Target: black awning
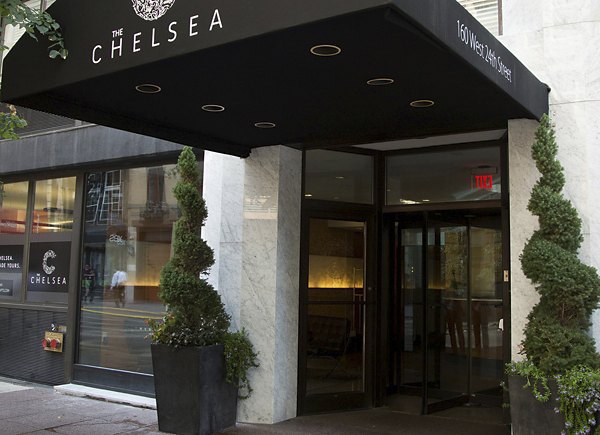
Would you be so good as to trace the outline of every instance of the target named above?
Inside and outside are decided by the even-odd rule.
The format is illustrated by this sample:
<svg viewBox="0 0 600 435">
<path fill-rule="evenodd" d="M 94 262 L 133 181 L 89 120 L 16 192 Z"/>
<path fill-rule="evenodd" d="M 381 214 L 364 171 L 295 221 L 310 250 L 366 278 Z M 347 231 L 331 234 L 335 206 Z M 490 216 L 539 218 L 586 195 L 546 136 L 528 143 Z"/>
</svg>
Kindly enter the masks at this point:
<svg viewBox="0 0 600 435">
<path fill-rule="evenodd" d="M 14 104 L 220 152 L 243 156 L 253 147 L 280 144 L 309 147 L 354 144 L 505 127 L 508 118 L 538 118 L 548 110 L 548 90 L 515 57 L 454 0 L 163 0 L 157 3 L 144 0 L 60 0 L 49 10 L 63 28 L 69 55 L 67 61 L 48 59 L 46 44 L 23 37 L 5 60 L 2 87 L 3 100 Z M 338 56 L 314 56 L 310 48 L 322 44 L 340 47 Z M 159 93 L 140 93 L 135 86 L 148 84 L 160 87 Z M 395 80 L 391 85 L 370 86 L 368 80 L 385 77 Z M 428 108 L 410 106 L 415 100 L 432 100 L 435 104 Z M 225 111 L 209 113 L 201 108 L 206 105 L 221 105 Z M 275 128 L 256 128 L 256 123 L 275 123 Z"/>
</svg>

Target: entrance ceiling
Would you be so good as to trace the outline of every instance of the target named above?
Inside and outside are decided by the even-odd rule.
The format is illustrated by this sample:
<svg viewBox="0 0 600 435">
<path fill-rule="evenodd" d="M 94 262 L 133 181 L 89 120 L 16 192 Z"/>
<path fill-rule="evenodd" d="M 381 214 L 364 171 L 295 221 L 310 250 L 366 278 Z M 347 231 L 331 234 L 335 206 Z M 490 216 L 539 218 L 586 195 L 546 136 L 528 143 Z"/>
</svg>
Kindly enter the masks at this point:
<svg viewBox="0 0 600 435">
<path fill-rule="evenodd" d="M 2 89 L 3 100 L 14 104 L 233 155 L 247 156 L 253 147 L 281 144 L 307 148 L 339 146 L 506 127 L 507 118 L 538 118 L 548 110 L 548 90 L 518 60 L 454 0 L 175 0 L 169 9 L 150 11 L 163 16 L 151 21 L 138 16 L 130 0 L 60 0 L 49 10 L 63 27 L 69 54 L 67 61 L 48 59 L 46 44 L 23 37 L 5 60 Z M 310 48 L 323 44 L 341 48 L 337 56 L 315 56 Z M 159 93 L 140 93 L 135 86 L 148 84 L 160 87 Z M 379 78 L 392 78 L 393 84 L 373 86 L 366 82 Z M 208 105 L 224 106 L 224 112 L 207 112 L 201 107 Z M 432 107 L 411 107 L 416 100 L 432 100 Z M 273 128 L 257 128 L 260 122 L 276 124 Z"/>
</svg>

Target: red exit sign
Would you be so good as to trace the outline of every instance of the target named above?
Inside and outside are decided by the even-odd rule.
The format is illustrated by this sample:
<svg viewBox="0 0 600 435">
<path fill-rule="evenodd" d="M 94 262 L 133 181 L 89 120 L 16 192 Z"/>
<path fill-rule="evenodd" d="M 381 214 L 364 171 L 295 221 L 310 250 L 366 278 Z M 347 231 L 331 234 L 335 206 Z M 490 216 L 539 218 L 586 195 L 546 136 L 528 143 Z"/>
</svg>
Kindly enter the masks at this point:
<svg viewBox="0 0 600 435">
<path fill-rule="evenodd" d="M 475 184 L 474 182 L 474 187 L 477 189 L 492 189 L 493 187 L 493 176 L 491 175 L 475 175 L 474 178 Z"/>
</svg>

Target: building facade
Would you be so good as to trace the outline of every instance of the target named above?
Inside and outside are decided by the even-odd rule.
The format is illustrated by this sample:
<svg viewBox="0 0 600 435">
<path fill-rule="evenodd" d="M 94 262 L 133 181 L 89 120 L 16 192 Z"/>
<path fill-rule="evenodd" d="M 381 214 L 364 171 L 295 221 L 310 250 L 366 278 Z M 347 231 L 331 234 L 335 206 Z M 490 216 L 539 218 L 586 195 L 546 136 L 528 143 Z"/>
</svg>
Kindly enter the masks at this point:
<svg viewBox="0 0 600 435">
<path fill-rule="evenodd" d="M 536 292 L 520 270 L 519 255 L 536 224 L 525 206 L 538 175 L 529 153 L 537 123 L 520 105 L 517 109 L 476 71 L 467 81 L 480 92 L 470 96 L 464 87 L 466 105 L 453 107 L 445 98 L 444 89 L 463 80 L 449 70 L 431 76 L 427 59 L 433 55 L 448 68 L 463 68 L 465 60 L 450 57 L 434 26 L 423 31 L 409 2 L 404 3 L 401 18 L 384 18 L 398 26 L 415 47 L 428 48 L 427 57 L 411 50 L 409 63 L 423 63 L 422 81 L 409 83 L 419 88 L 406 113 L 379 106 L 399 97 L 398 85 L 413 76 L 371 77 L 355 101 L 338 92 L 339 106 L 324 97 L 299 125 L 308 132 L 305 143 L 260 146 L 246 153 L 230 143 L 222 154 L 210 140 L 205 152 L 198 152 L 209 215 L 203 234 L 216 255 L 209 279 L 222 296 L 235 328 L 246 328 L 259 355 L 260 367 L 250 373 L 254 396 L 239 404 L 239 421 L 272 423 L 309 413 L 383 406 L 416 413 L 429 413 L 470 402 L 500 407 L 504 363 L 520 357 L 518 351 L 527 314 L 536 301 Z M 172 224 L 178 211 L 170 189 L 177 178 L 172 169 L 181 145 L 147 136 L 30 112 L 32 124 L 50 124 L 49 131 L 34 130 L 20 140 L 0 143 L 0 178 L 5 183 L 0 212 L 0 317 L 8 336 L 0 342 L 0 375 L 54 384 L 76 383 L 152 396 L 153 390 L 146 318 L 161 318 L 164 309 L 157 298 L 159 268 L 169 259 Z M 582 214 L 586 238 L 580 256 L 592 266 L 600 265 L 600 252 L 594 243 L 600 230 L 595 211 L 599 192 L 593 170 L 598 159 L 600 74 L 594 67 L 594 47 L 599 46 L 600 7 L 588 0 L 549 2 L 523 0 L 461 1 L 550 89 L 549 102 L 567 178 L 566 194 Z M 521 80 L 516 64 L 503 68 L 500 56 L 491 57 L 499 87 Z M 459 17 L 456 36 L 479 63 L 485 46 L 462 26 Z M 327 125 L 354 116 L 350 105 L 362 104 L 375 115 L 339 131 Z M 409 120 L 391 137 L 380 132 L 390 111 Z M 307 26 L 294 38 L 320 42 L 332 32 Z M 60 353 L 40 344 L 46 332 L 64 333 Z M 495 122 L 484 122 L 477 116 L 488 106 L 494 106 Z M 260 71 L 260 58 L 254 67 L 274 81 L 288 70 Z M 91 61 L 107 56 L 106 42 L 97 44 Z M 266 118 L 255 122 L 260 134 L 277 124 Z M 373 18 L 365 14 L 364 21 L 342 22 L 339 29 L 353 28 Z M 491 44 L 492 35 L 470 25 L 484 42 Z M 600 343 L 600 320 L 597 314 L 592 333 Z M 299 69 L 309 76 L 316 67 L 304 62 Z M 301 98 L 288 83 L 285 98 Z M 227 131 L 227 124 L 211 118 L 210 124 Z M 164 137 L 167 130 L 148 128 L 148 133 Z M 448 10 L 454 13 L 455 2 L 447 0 Z M 372 58 L 389 55 L 386 47 Z M 391 88 L 391 95 L 371 94 Z M 316 84 L 321 93 L 329 84 Z M 221 8 L 222 27 L 228 25 Z M 337 135 L 351 138 L 337 143 Z M 354 49 L 341 47 L 342 55 Z"/>
</svg>

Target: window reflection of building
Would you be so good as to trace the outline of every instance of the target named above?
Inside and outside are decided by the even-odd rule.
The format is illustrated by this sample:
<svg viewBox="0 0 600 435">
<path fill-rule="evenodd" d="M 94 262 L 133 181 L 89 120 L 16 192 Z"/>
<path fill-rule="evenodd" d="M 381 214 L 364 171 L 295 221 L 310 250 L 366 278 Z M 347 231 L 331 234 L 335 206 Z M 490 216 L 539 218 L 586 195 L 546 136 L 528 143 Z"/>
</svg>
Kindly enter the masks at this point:
<svg viewBox="0 0 600 435">
<path fill-rule="evenodd" d="M 88 174 L 86 186 L 86 220 L 84 228 L 84 244 L 82 266 L 89 265 L 95 276 L 92 298 L 87 298 L 82 306 L 79 363 L 88 365 L 146 373 L 152 372 L 145 321 L 149 318 L 162 318 L 165 309 L 157 297 L 161 267 L 170 259 L 172 227 L 178 216 L 178 209 L 172 191 L 176 181 L 172 165 L 149 168 L 139 168 Z M 123 271 L 128 278 L 122 286 L 110 285 L 116 271 Z"/>
<path fill-rule="evenodd" d="M 35 184 L 35 200 L 33 213 L 32 228 L 32 233 L 55 233 L 71 231 L 73 226 L 73 214 L 75 206 L 75 189 L 76 177 L 69 177 L 67 178 L 57 178 L 37 181 Z"/>
<path fill-rule="evenodd" d="M 13 234 L 24 234 L 26 218 L 28 190 L 29 183 L 25 181 L 16 183 L 4 184 L 0 193 L 0 233 Z"/>
</svg>

